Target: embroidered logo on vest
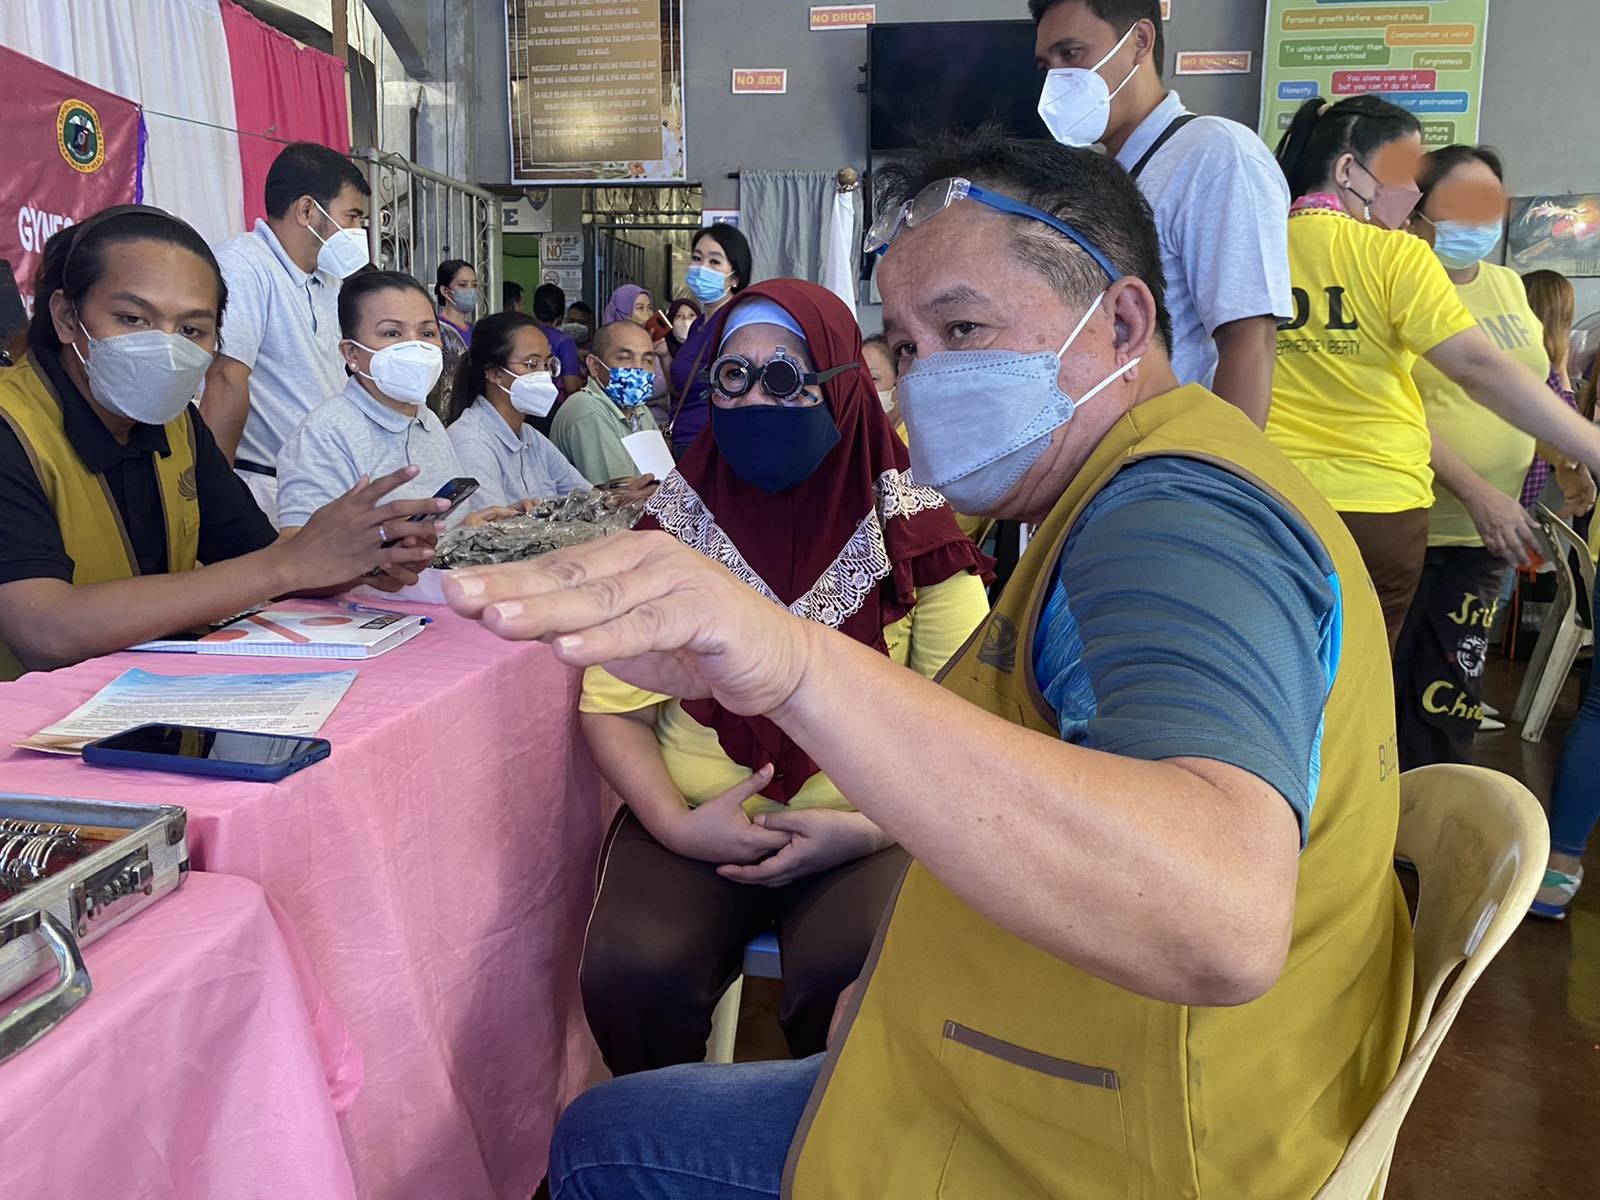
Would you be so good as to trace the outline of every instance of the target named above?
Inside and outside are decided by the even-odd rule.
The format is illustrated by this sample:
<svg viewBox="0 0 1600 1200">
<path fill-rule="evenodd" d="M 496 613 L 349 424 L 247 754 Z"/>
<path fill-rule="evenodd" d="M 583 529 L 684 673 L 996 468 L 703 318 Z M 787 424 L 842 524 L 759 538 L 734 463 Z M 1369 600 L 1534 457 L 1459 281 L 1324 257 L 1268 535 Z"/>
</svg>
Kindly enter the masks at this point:
<svg viewBox="0 0 1600 1200">
<path fill-rule="evenodd" d="M 178 482 L 178 490 L 181 498 L 187 501 L 193 501 L 197 499 L 198 493 L 195 466 L 188 466 L 180 474 Z"/>
<path fill-rule="evenodd" d="M 986 628 L 982 644 L 978 653 L 978 661 L 1009 674 L 1015 670 L 1018 638 L 1017 628 L 1011 620 L 1001 614 L 993 614 Z"/>
</svg>

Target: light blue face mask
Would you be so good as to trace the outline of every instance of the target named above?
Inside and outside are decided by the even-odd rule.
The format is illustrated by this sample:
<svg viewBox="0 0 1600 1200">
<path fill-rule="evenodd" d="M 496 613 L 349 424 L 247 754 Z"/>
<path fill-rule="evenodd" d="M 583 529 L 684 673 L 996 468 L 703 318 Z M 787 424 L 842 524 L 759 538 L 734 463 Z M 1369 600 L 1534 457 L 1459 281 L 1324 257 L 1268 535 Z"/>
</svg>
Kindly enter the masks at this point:
<svg viewBox="0 0 1600 1200">
<path fill-rule="evenodd" d="M 1058 388 L 1062 359 L 1099 307 L 1104 291 L 1085 312 L 1059 352 L 1028 354 L 1008 350 L 943 352 L 929 356 L 898 381 L 897 394 L 910 437 L 910 450 L 914 479 L 941 492 L 957 512 L 975 515 L 989 515 L 1044 453 L 1054 432 L 1071 420 L 1077 409 L 1142 361 L 1133 358 L 1075 401 Z"/>
<path fill-rule="evenodd" d="M 1443 264 L 1450 269 L 1463 270 L 1485 259 L 1499 243 L 1502 232 L 1501 221 L 1480 224 L 1451 220 L 1443 220 L 1433 223 L 1436 231 L 1434 252 Z"/>
<path fill-rule="evenodd" d="M 697 300 L 704 304 L 713 304 L 722 299 L 727 293 L 728 277 L 715 269 L 697 263 L 689 268 L 686 275 L 686 285 Z"/>
</svg>

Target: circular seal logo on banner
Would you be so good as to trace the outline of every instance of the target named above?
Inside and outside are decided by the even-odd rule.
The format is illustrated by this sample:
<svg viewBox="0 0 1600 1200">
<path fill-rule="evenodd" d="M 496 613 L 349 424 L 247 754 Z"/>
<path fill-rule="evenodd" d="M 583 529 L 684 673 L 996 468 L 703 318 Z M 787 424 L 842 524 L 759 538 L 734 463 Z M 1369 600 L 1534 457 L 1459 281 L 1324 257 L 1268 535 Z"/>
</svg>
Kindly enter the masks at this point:
<svg viewBox="0 0 1600 1200">
<path fill-rule="evenodd" d="M 62 102 L 58 110 L 57 125 L 58 147 L 67 164 L 80 173 L 88 174 L 99 170 L 105 160 L 104 138 L 99 117 L 94 108 L 81 100 L 69 99 Z"/>
</svg>

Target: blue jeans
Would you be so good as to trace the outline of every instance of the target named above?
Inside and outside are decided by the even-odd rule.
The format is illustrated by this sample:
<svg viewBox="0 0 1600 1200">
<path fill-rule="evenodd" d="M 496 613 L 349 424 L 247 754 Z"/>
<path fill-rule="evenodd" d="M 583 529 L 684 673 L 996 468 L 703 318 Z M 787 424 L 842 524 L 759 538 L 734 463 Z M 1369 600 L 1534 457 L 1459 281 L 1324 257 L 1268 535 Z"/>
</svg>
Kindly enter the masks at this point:
<svg viewBox="0 0 1600 1200">
<path fill-rule="evenodd" d="M 1600 818 L 1600 678 L 1593 671 L 1584 703 L 1568 733 L 1557 767 L 1550 807 L 1551 848 L 1560 853 L 1583 856 L 1591 834 Z M 1595 596 L 1596 619 L 1600 622 L 1600 587 Z"/>
<path fill-rule="evenodd" d="M 747 1200 L 779 1196 L 782 1174 L 789 1149 L 824 1060 L 820 1055 L 805 1060 L 721 1065 L 694 1064 L 632 1075 L 599 1086 L 579 1098 L 566 1112 L 557 1127 L 551 1152 L 550 1181 L 553 1200 Z"/>
</svg>

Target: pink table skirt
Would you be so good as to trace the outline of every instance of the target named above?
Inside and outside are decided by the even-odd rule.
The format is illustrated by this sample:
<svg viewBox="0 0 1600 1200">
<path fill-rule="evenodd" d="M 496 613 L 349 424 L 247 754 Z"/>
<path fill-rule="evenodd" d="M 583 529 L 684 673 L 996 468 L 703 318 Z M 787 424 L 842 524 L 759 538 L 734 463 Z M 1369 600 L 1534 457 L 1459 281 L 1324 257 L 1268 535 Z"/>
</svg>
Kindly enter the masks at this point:
<svg viewBox="0 0 1600 1200">
<path fill-rule="evenodd" d="M 438 620 L 416 640 L 370 663 L 121 654 L 0 687 L 0 739 L 7 743 L 56 721 L 129 666 L 166 674 L 264 673 L 357 667 L 360 675 L 322 732 L 333 745 L 331 758 L 274 786 L 89 768 L 79 761 L 13 750 L 0 760 L 0 785 L 11 791 L 183 805 L 190 811 L 189 835 L 195 868 L 256 880 L 288 915 L 365 1061 L 365 1081 L 345 1121 L 361 1192 L 381 1200 L 527 1200 L 544 1172 L 554 1118 L 592 1073 L 594 1055 L 577 998 L 577 970 L 600 839 L 599 781 L 575 724 L 580 677 L 537 643 L 506 643 L 443 609 L 420 607 Z M 336 1093 L 352 1086 L 347 1076 L 328 1081 Z"/>
<path fill-rule="evenodd" d="M 301 974 L 265 894 L 249 880 L 195 873 L 179 890 L 84 951 L 94 991 L 59 1027 L 0 1067 L 0 1141 L 8 1195 L 96 1200 L 286 1197 L 353 1200 L 357 1193 L 325 1076 L 349 1054 L 337 1022 L 318 1031 L 312 1017 L 319 999 L 316 981 Z"/>
</svg>

